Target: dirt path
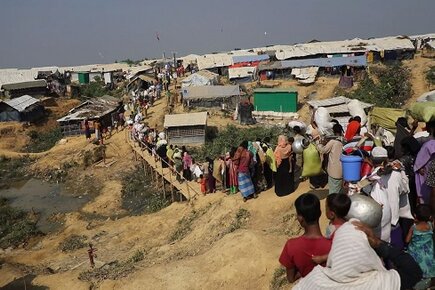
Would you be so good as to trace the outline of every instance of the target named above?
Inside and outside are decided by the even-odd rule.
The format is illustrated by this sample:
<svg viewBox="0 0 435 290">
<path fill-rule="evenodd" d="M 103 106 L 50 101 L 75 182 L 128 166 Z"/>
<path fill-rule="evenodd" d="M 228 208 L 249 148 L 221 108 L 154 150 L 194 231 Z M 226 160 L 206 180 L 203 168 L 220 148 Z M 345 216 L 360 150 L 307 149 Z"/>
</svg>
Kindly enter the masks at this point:
<svg viewBox="0 0 435 290">
<path fill-rule="evenodd" d="M 430 89 L 428 84 L 425 78 L 426 76 L 426 72 L 430 66 L 435 66 L 435 60 L 433 59 L 421 57 L 418 53 L 413 60 L 408 60 L 403 62 L 406 67 L 410 69 L 411 75 L 411 83 L 413 92 L 412 97 L 408 102 L 408 105 L 415 101 L 419 96 L 426 92 Z"/>
</svg>

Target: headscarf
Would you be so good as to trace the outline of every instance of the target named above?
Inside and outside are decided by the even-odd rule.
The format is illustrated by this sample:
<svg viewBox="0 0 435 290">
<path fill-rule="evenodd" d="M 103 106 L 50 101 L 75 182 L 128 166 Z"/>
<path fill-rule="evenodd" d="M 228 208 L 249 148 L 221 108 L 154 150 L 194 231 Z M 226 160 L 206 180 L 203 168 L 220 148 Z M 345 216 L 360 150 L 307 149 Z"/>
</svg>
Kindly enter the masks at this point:
<svg viewBox="0 0 435 290">
<path fill-rule="evenodd" d="M 184 152 L 183 161 L 183 165 L 184 169 L 189 169 L 192 164 L 192 159 L 190 155 L 186 152 Z"/>
<path fill-rule="evenodd" d="M 352 121 L 348 124 L 345 135 L 345 139 L 346 141 L 350 141 L 354 138 L 361 126 L 361 124 L 357 121 Z"/>
<path fill-rule="evenodd" d="M 380 289 L 400 290 L 400 275 L 394 270 L 386 270 L 377 254 L 371 247 L 368 241 L 366 234 L 361 231 L 357 230 L 351 222 L 356 219 L 352 219 L 340 227 L 335 233 L 330 253 L 329 253 L 326 267 L 316 266 L 308 275 L 303 278 L 292 288 L 296 290 L 318 289 L 351 290 Z"/>
<path fill-rule="evenodd" d="M 276 148 L 274 153 L 277 164 L 278 167 L 281 164 L 282 160 L 286 159 L 290 157 L 292 151 L 292 147 L 291 146 L 288 142 L 286 136 L 282 135 L 281 134 L 278 138 L 278 144 Z"/>
<path fill-rule="evenodd" d="M 401 141 L 405 138 L 411 136 L 411 135 L 406 119 L 402 117 L 403 118 L 399 118 L 396 122 L 396 132 L 394 144 L 395 156 L 394 156 L 396 159 L 402 157 L 403 153 L 402 150 Z"/>
</svg>

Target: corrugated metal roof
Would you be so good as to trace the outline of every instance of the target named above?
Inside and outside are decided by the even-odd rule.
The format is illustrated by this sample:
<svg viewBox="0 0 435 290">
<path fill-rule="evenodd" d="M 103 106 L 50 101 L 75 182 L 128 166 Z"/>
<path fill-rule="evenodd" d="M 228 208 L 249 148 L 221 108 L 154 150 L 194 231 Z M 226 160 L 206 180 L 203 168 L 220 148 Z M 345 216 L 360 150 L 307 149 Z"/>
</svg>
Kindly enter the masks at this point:
<svg viewBox="0 0 435 290">
<path fill-rule="evenodd" d="M 147 65 L 141 65 L 143 66 L 132 67 L 127 70 L 128 72 L 127 79 L 130 79 L 136 76 L 137 74 L 147 72 L 152 70 L 152 67 Z"/>
<path fill-rule="evenodd" d="M 327 109 L 330 114 L 339 113 L 344 113 L 349 112 L 349 109 L 347 105 L 347 104 L 352 100 L 343 96 L 338 96 L 340 97 L 336 97 L 323 100 L 308 101 L 307 103 L 312 107 L 316 108 L 323 107 L 327 108 Z M 360 101 L 361 105 L 362 105 L 363 109 L 369 108 L 374 106 L 372 104 L 366 103 Z"/>
<path fill-rule="evenodd" d="M 86 118 L 91 119 L 95 119 L 105 115 L 115 110 L 118 106 L 119 100 L 114 97 L 107 95 L 95 99 L 89 100 L 70 110 L 67 115 L 57 120 L 57 122 L 78 121 L 84 120 Z"/>
<path fill-rule="evenodd" d="M 258 88 L 254 89 L 254 92 L 261 93 L 269 93 L 284 92 L 291 93 L 296 92 L 298 91 L 294 88 L 290 88 L 292 87 L 288 88 Z"/>
<path fill-rule="evenodd" d="M 43 87 L 47 86 L 47 85 L 46 81 L 42 79 L 43 80 L 34 80 L 30 81 L 13 83 L 7 84 L 2 85 L 2 89 L 7 90 L 13 90 L 27 88 Z"/>
<path fill-rule="evenodd" d="M 9 100 L 5 101 L 5 103 L 16 110 L 20 112 L 22 112 L 26 110 L 26 108 L 30 107 L 30 106 L 39 102 L 39 100 L 28 95 L 23 95 L 23 96 Z"/>
<path fill-rule="evenodd" d="M 164 128 L 177 127 L 187 126 L 206 125 L 207 123 L 207 112 L 198 112 L 196 113 L 177 114 L 169 115 L 165 115 L 164 124 Z"/>
<path fill-rule="evenodd" d="M 233 85 L 231 86 L 199 86 L 187 87 L 182 89 L 183 99 L 189 100 L 194 99 L 205 99 L 209 98 L 228 97 L 240 95 L 240 90 L 238 85 Z"/>
<path fill-rule="evenodd" d="M 351 100 L 343 96 L 338 96 L 340 97 L 328 98 L 330 99 L 320 100 L 308 101 L 307 103 L 312 107 L 316 108 L 321 107 L 325 107 L 343 104 L 346 104 Z"/>
</svg>

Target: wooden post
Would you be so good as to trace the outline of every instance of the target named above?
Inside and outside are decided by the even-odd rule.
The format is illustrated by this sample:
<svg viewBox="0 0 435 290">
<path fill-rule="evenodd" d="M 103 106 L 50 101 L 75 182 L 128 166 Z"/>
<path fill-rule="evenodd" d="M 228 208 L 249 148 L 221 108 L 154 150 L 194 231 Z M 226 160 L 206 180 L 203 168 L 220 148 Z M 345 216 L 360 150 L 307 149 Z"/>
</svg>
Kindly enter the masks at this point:
<svg viewBox="0 0 435 290">
<path fill-rule="evenodd" d="M 171 190 L 171 198 L 172 202 L 175 202 L 174 189 L 172 178 L 172 173 L 170 169 L 169 174 L 169 178 Z"/>
<path fill-rule="evenodd" d="M 191 196 L 190 193 L 190 188 L 188 184 L 188 182 L 190 181 L 186 180 L 185 179 L 186 185 L 188 195 L 188 199 L 189 201 Z"/>
<path fill-rule="evenodd" d="M 158 177 L 157 164 L 156 160 L 154 156 L 151 157 L 154 159 L 154 172 L 155 170 L 156 182 L 158 186 Z"/>
<path fill-rule="evenodd" d="M 162 181 L 163 191 L 164 199 L 166 199 L 165 181 L 164 176 L 163 165 L 163 161 L 164 160 L 160 159 L 161 163 L 161 171 Z"/>
<path fill-rule="evenodd" d="M 142 165 L 143 171 L 146 177 L 147 176 L 148 176 L 147 168 L 146 167 L 145 162 L 146 162 L 142 157 Z"/>
</svg>

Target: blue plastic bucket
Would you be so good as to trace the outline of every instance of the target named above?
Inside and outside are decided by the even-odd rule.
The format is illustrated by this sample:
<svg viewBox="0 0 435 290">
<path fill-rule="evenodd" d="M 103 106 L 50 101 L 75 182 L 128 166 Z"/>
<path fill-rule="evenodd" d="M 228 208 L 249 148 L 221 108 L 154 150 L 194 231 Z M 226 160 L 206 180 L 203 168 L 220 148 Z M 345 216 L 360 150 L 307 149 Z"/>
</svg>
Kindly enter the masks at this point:
<svg viewBox="0 0 435 290">
<path fill-rule="evenodd" d="M 340 159 L 342 164 L 343 175 L 343 179 L 346 181 L 350 182 L 355 181 L 359 181 L 361 177 L 360 173 L 361 171 L 361 167 L 363 159 L 359 156 L 352 156 L 342 155 Z"/>
</svg>

